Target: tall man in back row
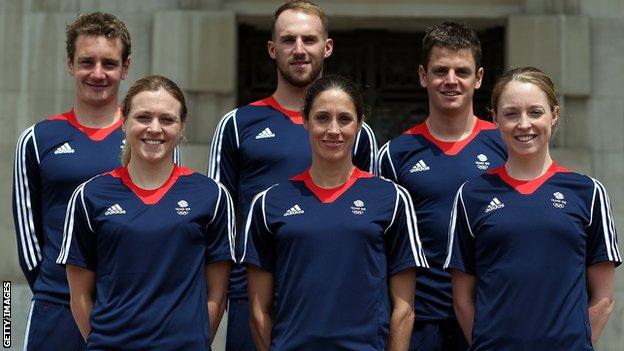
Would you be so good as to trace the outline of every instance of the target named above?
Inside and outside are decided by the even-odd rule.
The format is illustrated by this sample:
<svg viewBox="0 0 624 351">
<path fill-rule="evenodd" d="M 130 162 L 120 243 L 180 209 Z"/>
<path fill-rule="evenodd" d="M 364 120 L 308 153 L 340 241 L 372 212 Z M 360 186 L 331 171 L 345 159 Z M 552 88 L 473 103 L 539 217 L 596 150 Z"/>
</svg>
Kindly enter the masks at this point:
<svg viewBox="0 0 624 351">
<path fill-rule="evenodd" d="M 311 151 L 301 112 L 308 87 L 321 76 L 325 59 L 331 55 L 334 43 L 328 36 L 326 16 L 321 8 L 311 2 L 296 0 L 287 2 L 277 9 L 273 18 L 271 38 L 267 45 L 269 56 L 275 61 L 277 69 L 277 87 L 273 95 L 265 99 L 245 105 L 226 114 L 219 123 L 212 141 L 208 175 L 226 186 L 237 204 L 239 216 L 245 216 L 255 194 L 280 181 L 285 180 L 305 170 L 311 163 Z M 250 332 L 245 270 L 240 265 L 233 270 L 230 281 L 226 351 L 246 351 L 255 349 Z M 373 172 L 377 146 L 373 132 L 365 123 L 354 144 L 353 157 L 355 165 L 364 171 Z"/>
<path fill-rule="evenodd" d="M 455 193 L 464 181 L 502 165 L 507 156 L 506 149 L 494 124 L 477 118 L 473 111 L 473 92 L 481 86 L 484 71 L 481 65 L 481 47 L 475 32 L 465 26 L 451 22 L 446 22 L 428 31 L 423 40 L 422 64 L 419 68 L 420 83 L 428 91 L 429 115 L 425 122 L 414 127 L 384 145 L 379 151 L 379 173 L 405 187 L 410 193 L 416 209 L 418 230 L 430 268 L 418 276 L 415 300 L 416 317 L 410 350 L 436 351 L 466 350 L 468 346 L 454 315 L 450 274 L 443 270 L 447 249 L 449 219 Z"/>
<path fill-rule="evenodd" d="M 127 76 L 130 64 L 131 42 L 127 27 L 113 15 L 96 12 L 78 16 L 66 29 L 67 69 L 74 82 L 75 97 L 71 111 L 52 116 L 26 129 L 19 137 L 16 149 L 14 171 L 13 214 L 17 237 L 19 263 L 34 295 L 29 313 L 23 350 L 84 350 L 86 346 L 71 313 L 69 289 L 65 269 L 55 263 L 63 237 L 62 233 L 67 205 L 74 189 L 81 183 L 98 174 L 119 167 L 123 140 L 121 111 L 118 106 L 118 96 L 120 84 Z"/>
</svg>

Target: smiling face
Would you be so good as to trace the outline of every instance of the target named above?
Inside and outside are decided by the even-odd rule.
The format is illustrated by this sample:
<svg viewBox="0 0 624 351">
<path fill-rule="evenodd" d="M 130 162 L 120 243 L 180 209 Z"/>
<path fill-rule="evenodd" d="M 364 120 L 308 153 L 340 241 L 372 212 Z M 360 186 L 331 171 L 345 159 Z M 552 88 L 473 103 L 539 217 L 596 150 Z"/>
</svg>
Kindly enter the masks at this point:
<svg viewBox="0 0 624 351">
<path fill-rule="evenodd" d="M 76 99 L 83 104 L 94 107 L 100 107 L 111 104 L 117 104 L 117 97 L 121 80 L 126 78 L 130 61 L 122 62 L 122 53 L 123 47 L 120 38 L 109 39 L 103 36 L 79 35 L 75 43 L 76 48 L 73 61 L 68 58 L 68 71 L 75 81 Z"/>
<path fill-rule="evenodd" d="M 461 111 L 472 107 L 472 101 L 475 89 L 480 88 L 483 75 L 483 68 L 476 68 L 472 52 L 470 49 L 461 49 L 457 50 L 441 47 L 434 47 L 431 51 L 426 70 L 422 65 L 419 68 L 419 74 L 421 86 L 427 89 L 429 98 L 429 108 L 435 113 L 453 113 L 457 111 Z"/>
<path fill-rule="evenodd" d="M 132 98 L 131 108 L 124 121 L 123 127 L 126 138 L 126 143 L 130 144 L 131 155 L 130 159 L 146 161 L 151 163 L 164 162 L 171 162 L 173 150 L 182 138 L 184 126 L 180 117 L 182 104 L 172 95 L 162 88 L 156 91 L 142 91 Z"/>
<path fill-rule="evenodd" d="M 286 10 L 280 14 L 275 23 L 275 34 L 273 39 L 268 42 L 268 50 L 270 57 L 276 61 L 279 82 L 284 82 L 297 87 L 306 87 L 316 80 L 322 73 L 324 59 L 331 55 L 333 42 L 325 36 L 322 21 L 318 16 L 295 10 Z"/>
<path fill-rule="evenodd" d="M 304 122 L 305 126 L 308 131 L 313 155 L 314 159 L 333 162 L 343 162 L 351 164 L 351 156 L 354 140 L 362 125 L 358 120 L 354 103 L 350 96 L 343 91 L 336 89 L 331 89 L 319 93 L 313 101 L 309 116 Z"/>
<path fill-rule="evenodd" d="M 559 106 L 550 106 L 546 94 L 535 84 L 513 80 L 506 84 L 501 93 L 496 107 L 492 114 L 495 121 L 498 125 L 503 139 L 508 148 L 510 155 L 523 156 L 548 152 L 548 145 L 553 129 L 558 120 Z"/>
</svg>

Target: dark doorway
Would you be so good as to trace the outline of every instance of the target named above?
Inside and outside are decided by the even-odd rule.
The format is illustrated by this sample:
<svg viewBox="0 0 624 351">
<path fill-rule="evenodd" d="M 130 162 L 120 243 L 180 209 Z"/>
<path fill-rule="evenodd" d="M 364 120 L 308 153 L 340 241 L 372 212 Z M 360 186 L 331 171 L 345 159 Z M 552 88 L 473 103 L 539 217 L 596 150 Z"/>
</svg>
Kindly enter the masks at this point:
<svg viewBox="0 0 624 351">
<path fill-rule="evenodd" d="M 334 52 L 326 62 L 324 72 L 329 73 L 338 73 L 349 77 L 362 84 L 370 111 L 367 121 L 375 131 L 380 145 L 425 119 L 428 113 L 428 103 L 426 90 L 420 87 L 417 70 L 421 54 L 421 43 L 425 32 L 399 32 L 379 30 L 355 30 L 351 31 L 335 31 L 331 33 L 334 43 Z M 276 71 L 273 61 L 268 57 L 266 44 L 271 32 L 246 25 L 239 25 L 239 49 L 238 104 L 245 104 L 269 96 L 274 90 L 276 82 Z M 494 79 L 504 70 L 504 27 L 495 27 L 478 32 L 482 47 L 482 60 L 485 73 L 483 85 L 475 94 L 475 112 L 480 118 L 490 119 L 487 109 Z"/>
</svg>

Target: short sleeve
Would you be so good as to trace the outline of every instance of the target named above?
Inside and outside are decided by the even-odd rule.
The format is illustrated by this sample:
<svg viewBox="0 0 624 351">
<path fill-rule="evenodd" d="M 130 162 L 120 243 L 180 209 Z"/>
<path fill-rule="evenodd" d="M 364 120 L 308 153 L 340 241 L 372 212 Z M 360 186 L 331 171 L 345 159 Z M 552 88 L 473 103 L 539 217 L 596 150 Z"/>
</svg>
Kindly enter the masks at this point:
<svg viewBox="0 0 624 351">
<path fill-rule="evenodd" d="M 476 275 L 475 256 L 475 239 L 469 223 L 462 193 L 464 184 L 462 185 L 456 194 L 450 220 L 448 235 L 448 239 L 447 258 L 444 267 L 446 269 L 457 269 L 471 275 Z"/>
<path fill-rule="evenodd" d="M 250 264 L 256 266 L 265 271 L 274 272 L 275 268 L 276 254 L 276 245 L 275 236 L 268 228 L 266 223 L 265 204 L 265 200 L 268 190 L 265 190 L 254 197 L 248 214 L 245 225 L 243 245 L 244 245 L 241 261 L 242 264 Z"/>
<path fill-rule="evenodd" d="M 234 246 L 235 234 L 235 218 L 233 204 L 232 200 L 226 188 L 219 183 L 216 183 L 218 188 L 218 194 L 216 199 L 213 217 L 207 227 L 206 251 L 205 255 L 206 259 L 206 263 L 231 260 L 235 262 Z"/>
<path fill-rule="evenodd" d="M 376 174 L 377 170 L 376 163 L 377 153 L 378 149 L 375 135 L 371 127 L 367 123 L 362 123 L 362 127 L 357 137 L 356 142 L 354 145 L 353 154 L 353 163 L 356 167 L 369 173 Z"/>
<path fill-rule="evenodd" d="M 416 216 L 410 195 L 405 189 L 393 183 L 396 190 L 396 199 L 392 222 L 386 230 L 384 234 L 384 241 L 389 270 L 391 275 L 409 268 L 427 268 L 428 264 L 423 251 L 418 233 L 416 222 Z"/>
<path fill-rule="evenodd" d="M 86 183 L 83 183 L 74 191 L 67 206 L 63 232 L 63 240 L 58 258 L 56 263 L 63 265 L 72 265 L 87 269 L 94 271 L 97 269 L 97 255 L 96 251 L 97 239 L 91 225 L 87 208 L 84 197 L 85 187 Z"/>
<path fill-rule="evenodd" d="M 591 219 L 590 224 L 586 227 L 587 239 L 586 266 L 589 266 L 600 262 L 611 261 L 617 265 L 621 264 L 622 261 L 618 246 L 617 232 L 613 217 L 610 199 L 603 185 L 593 178 L 594 190 L 591 205 Z"/>
</svg>

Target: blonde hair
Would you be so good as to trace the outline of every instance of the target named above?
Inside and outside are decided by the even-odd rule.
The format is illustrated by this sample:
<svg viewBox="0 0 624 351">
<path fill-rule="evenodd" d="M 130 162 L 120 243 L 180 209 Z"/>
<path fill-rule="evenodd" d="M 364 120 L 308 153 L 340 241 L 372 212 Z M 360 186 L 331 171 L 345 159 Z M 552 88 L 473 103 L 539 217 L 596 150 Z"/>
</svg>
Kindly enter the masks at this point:
<svg viewBox="0 0 624 351">
<path fill-rule="evenodd" d="M 317 16 L 321 21 L 323 29 L 323 34 L 326 39 L 328 35 L 328 19 L 326 15 L 322 9 L 316 4 L 310 1 L 304 0 L 291 0 L 287 1 L 276 10 L 273 16 L 271 26 L 271 36 L 274 41 L 275 39 L 275 26 L 278 18 L 284 11 L 291 10 L 303 12 L 308 14 Z"/>
<path fill-rule="evenodd" d="M 175 99 L 179 101 L 181 105 L 180 117 L 182 125 L 185 124 L 187 113 L 187 108 L 183 92 L 176 83 L 163 76 L 155 75 L 150 75 L 142 78 L 138 80 L 130 87 L 123 100 L 121 106 L 122 115 L 125 123 L 130 113 L 132 105 L 132 99 L 141 92 L 148 91 L 156 91 L 163 89 L 172 95 Z M 128 143 L 124 143 L 121 158 L 122 166 L 127 166 L 130 160 L 131 152 L 131 148 Z"/>
<path fill-rule="evenodd" d="M 523 83 L 529 83 L 534 85 L 545 93 L 549 107 L 552 113 L 559 104 L 555 89 L 554 84 L 549 76 L 539 69 L 531 66 L 527 66 L 525 67 L 519 67 L 511 69 L 502 74 L 497 80 L 494 86 L 491 99 L 491 107 L 492 111 L 496 111 L 500 97 L 505 86 L 512 81 L 517 81 Z M 558 118 L 556 123 L 553 127 L 556 129 L 560 120 Z"/>
</svg>

